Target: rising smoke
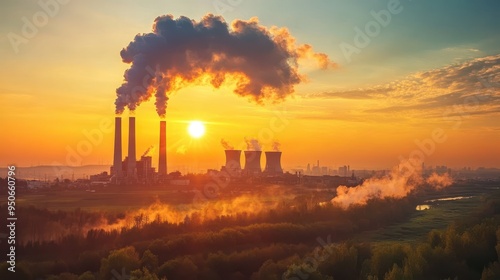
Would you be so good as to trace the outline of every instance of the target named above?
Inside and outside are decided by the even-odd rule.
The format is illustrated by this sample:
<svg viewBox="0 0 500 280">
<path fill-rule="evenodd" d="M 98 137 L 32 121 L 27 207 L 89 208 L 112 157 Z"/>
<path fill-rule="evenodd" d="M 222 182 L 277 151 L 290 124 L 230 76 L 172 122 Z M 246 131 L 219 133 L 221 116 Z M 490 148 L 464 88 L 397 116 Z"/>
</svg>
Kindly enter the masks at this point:
<svg viewBox="0 0 500 280">
<path fill-rule="evenodd" d="M 272 150 L 278 152 L 280 151 L 281 145 L 278 141 L 274 141 L 272 144 Z"/>
<path fill-rule="evenodd" d="M 245 138 L 245 141 L 247 146 L 247 150 L 250 151 L 261 151 L 262 149 L 260 142 L 257 139 L 253 138 L 247 139 L 249 138 Z"/>
<path fill-rule="evenodd" d="M 152 33 L 138 34 L 130 44 L 120 52 L 123 62 L 131 64 L 124 74 L 124 83 L 117 89 L 116 114 L 122 114 L 126 107 L 132 112 L 143 102 L 149 100 L 154 94 L 157 113 L 163 118 L 165 115 L 169 94 L 189 84 L 196 83 L 200 84 L 208 83 L 217 89 L 227 80 L 235 83 L 234 93 L 248 98 L 258 103 L 270 99 L 274 101 L 283 99 L 294 92 L 294 87 L 306 78 L 298 72 L 298 59 L 315 59 L 321 68 L 325 69 L 335 66 L 324 53 L 315 53 L 310 45 L 296 45 L 295 38 L 291 36 L 286 28 L 269 28 L 259 25 L 257 17 L 249 20 L 234 20 L 230 27 L 222 17 L 209 14 L 197 21 L 184 17 L 174 19 L 172 15 L 166 15 L 155 18 Z"/>
<path fill-rule="evenodd" d="M 426 179 L 423 178 L 422 173 L 421 164 L 416 162 L 408 161 L 402 163 L 397 167 L 393 168 L 390 174 L 381 178 L 372 178 L 365 181 L 362 184 L 355 187 L 339 186 L 337 189 L 337 195 L 330 201 L 335 205 L 339 206 L 346 209 L 353 205 L 365 205 L 369 199 L 399 198 L 403 198 L 411 192 L 426 185 L 427 184 L 435 189 L 439 189 L 452 185 L 452 179 L 448 174 L 440 175 L 434 173 Z"/>
<path fill-rule="evenodd" d="M 234 150 L 234 147 L 227 142 L 227 141 L 223 139 L 222 138 L 220 142 L 221 144 L 224 148 L 226 150 Z"/>
<path fill-rule="evenodd" d="M 233 216 L 238 214 L 257 215 L 275 209 L 285 201 L 291 201 L 295 196 L 286 189 L 276 185 L 261 190 L 259 194 L 244 195 L 226 200 L 208 200 L 203 202 L 186 205 L 171 205 L 163 203 L 158 200 L 149 206 L 140 209 L 127 212 L 123 218 L 116 221 L 110 222 L 103 217 L 98 225 L 94 225 L 88 229 L 118 230 L 122 228 L 128 228 L 133 227 L 137 217 L 142 217 L 144 223 L 157 221 L 162 222 L 167 222 L 176 224 L 193 222 L 195 219 L 198 222 L 204 222 L 216 219 L 222 216 Z"/>
</svg>

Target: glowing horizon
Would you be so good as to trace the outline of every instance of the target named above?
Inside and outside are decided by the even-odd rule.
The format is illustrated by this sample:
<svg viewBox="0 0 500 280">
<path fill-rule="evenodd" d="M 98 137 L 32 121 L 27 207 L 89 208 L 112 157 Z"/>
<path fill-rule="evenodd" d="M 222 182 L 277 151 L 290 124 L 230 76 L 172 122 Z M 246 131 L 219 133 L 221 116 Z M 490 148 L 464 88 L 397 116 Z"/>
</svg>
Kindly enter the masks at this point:
<svg viewBox="0 0 500 280">
<path fill-rule="evenodd" d="M 238 87 L 238 79 L 230 77 L 216 89 L 207 82 L 193 82 L 170 93 L 165 119 L 167 123 L 167 157 L 169 166 L 190 166 L 194 170 L 218 169 L 224 163 L 224 152 L 220 140 L 225 139 L 238 149 L 245 149 L 245 138 L 257 138 L 268 151 L 276 140 L 282 144 L 284 169 L 305 168 L 319 160 L 321 165 L 334 169 L 347 164 L 354 169 L 389 169 L 417 151 L 424 154 L 424 161 L 427 166 L 446 165 L 453 168 L 500 167 L 500 124 L 497 120 L 500 113 L 500 43 L 495 28 L 500 22 L 493 12 L 498 4 L 490 1 L 473 7 L 481 10 L 484 21 L 464 20 L 472 4 L 462 3 L 456 7 L 457 13 L 445 19 L 439 13 L 428 15 L 427 10 L 445 11 L 448 7 L 442 3 L 416 3 L 404 1 L 388 10 L 388 1 L 359 4 L 334 1 L 327 3 L 289 5 L 287 16 L 267 12 L 282 7 L 280 3 L 244 3 L 222 14 L 226 22 L 258 20 L 260 25 L 272 31 L 274 26 L 288 29 L 297 47 L 308 43 L 315 52 L 306 52 L 307 48 L 293 50 L 301 54 L 296 71 L 305 77 L 301 83 L 293 83 L 295 92 L 279 102 L 264 99 L 262 104 L 255 104 L 248 95 L 233 94 Z M 130 65 L 121 62 L 120 51 L 133 40 L 135 35 L 149 33 L 155 17 L 171 13 L 176 18 L 182 15 L 198 21 L 208 13 L 218 14 L 210 2 L 176 1 L 170 4 L 156 3 L 145 9 L 132 1 L 126 1 L 118 8 L 111 3 L 67 3 L 26 43 L 20 43 L 15 52 L 8 36 L 3 37 L 0 52 L 5 58 L 0 77 L 0 121 L 6 128 L 0 151 L 0 166 L 15 164 L 19 166 L 111 164 L 113 157 L 113 121 L 115 109 L 116 90 L 123 82 L 123 74 Z M 158 143 L 158 116 L 153 99 L 141 104 L 134 112 L 137 122 L 137 154 Z M 8 3 L 6 7 L 0 30 L 5 34 L 22 34 L 23 16 L 28 18 L 41 9 L 36 3 Z M 383 10 L 391 13 L 391 20 L 374 36 L 366 35 L 366 26 L 375 22 Z M 194 140 L 185 130 L 190 120 L 202 120 L 206 128 L 203 137 Z M 320 54 L 326 54 L 337 66 L 326 71 L 319 70 L 316 64 Z M 432 23 L 446 21 L 446 37 L 434 30 Z M 83 140 L 89 142 L 91 149 L 82 153 L 77 151 Z M 439 143 L 432 139 L 436 129 L 447 139 Z M 415 18 L 430 16 L 430 21 L 416 26 Z M 81 160 L 68 160 L 68 154 L 79 153 Z M 358 50 L 346 55 L 346 44 L 353 46 Z M 124 119 L 122 135 L 127 135 L 128 130 Z M 157 155 L 153 153 L 153 166 L 156 167 Z M 367 46 L 355 45 L 364 39 Z M 347 21 L 344 14 L 353 14 Z M 202 74 L 200 79 L 210 79 Z M 127 111 L 120 116 L 129 116 Z"/>
</svg>

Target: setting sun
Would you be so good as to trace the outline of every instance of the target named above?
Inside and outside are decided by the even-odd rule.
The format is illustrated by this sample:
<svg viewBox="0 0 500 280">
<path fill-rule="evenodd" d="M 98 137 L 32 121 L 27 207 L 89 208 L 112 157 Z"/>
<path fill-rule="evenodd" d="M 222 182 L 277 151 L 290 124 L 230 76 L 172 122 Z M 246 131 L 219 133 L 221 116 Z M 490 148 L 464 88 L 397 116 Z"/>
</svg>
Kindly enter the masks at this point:
<svg viewBox="0 0 500 280">
<path fill-rule="evenodd" d="M 188 128 L 188 132 L 190 136 L 194 138 L 198 138 L 202 137 L 205 133 L 205 127 L 202 121 L 191 121 L 189 124 Z"/>
</svg>

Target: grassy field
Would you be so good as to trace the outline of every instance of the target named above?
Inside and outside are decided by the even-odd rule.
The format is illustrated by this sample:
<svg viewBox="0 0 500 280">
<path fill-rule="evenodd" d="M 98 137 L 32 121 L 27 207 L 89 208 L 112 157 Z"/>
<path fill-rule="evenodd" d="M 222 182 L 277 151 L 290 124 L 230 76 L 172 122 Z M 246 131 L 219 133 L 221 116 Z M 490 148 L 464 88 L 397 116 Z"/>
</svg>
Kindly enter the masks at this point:
<svg viewBox="0 0 500 280">
<path fill-rule="evenodd" d="M 427 210 L 415 211 L 411 217 L 407 221 L 376 230 L 365 232 L 355 237 L 354 240 L 360 242 L 413 242 L 426 236 L 428 232 L 434 229 L 444 229 L 452 222 L 467 217 L 472 213 L 482 204 L 483 196 L 476 196 L 471 198 L 449 201 L 442 201 L 430 203 L 431 208 Z"/>
<path fill-rule="evenodd" d="M 60 191 L 48 192 L 19 194 L 16 199 L 19 206 L 34 206 L 40 208 L 45 208 L 51 210 L 71 210 L 79 208 L 83 210 L 116 212 L 137 209 L 149 205 L 158 200 L 164 203 L 173 204 L 182 204 L 191 203 L 193 198 L 193 193 L 175 191 L 158 189 L 150 190 L 118 190 L 98 190 L 95 192 L 90 192 L 82 190 Z"/>
<path fill-rule="evenodd" d="M 460 220 L 469 216 L 479 207 L 484 203 L 485 198 L 491 196 L 500 197 L 500 187 L 498 182 L 479 182 L 475 183 L 458 183 L 438 193 L 428 196 L 424 196 L 426 200 L 432 200 L 441 198 L 464 197 L 471 197 L 458 200 L 423 202 L 422 204 L 430 205 L 430 209 L 419 211 L 415 211 L 409 219 L 403 222 L 382 228 L 377 230 L 364 232 L 354 237 L 354 241 L 363 242 L 377 242 L 381 244 L 388 242 L 402 242 L 411 243 L 425 237 L 427 233 L 434 229 L 443 229 L 450 225 L 452 222 Z"/>
<path fill-rule="evenodd" d="M 175 205 L 189 205 L 202 200 L 210 200 L 202 192 L 192 187 L 178 186 L 167 186 L 169 187 L 147 189 L 139 187 L 119 188 L 97 188 L 94 192 L 83 190 L 45 191 L 39 191 L 21 192 L 17 194 L 16 199 L 18 206 L 24 207 L 31 206 L 44 209 L 70 211 L 78 208 L 82 210 L 95 211 L 118 212 L 123 212 L 129 210 L 134 210 L 146 207 L 158 201 L 164 204 Z M 235 194 L 225 193 L 217 200 L 230 200 L 238 196 L 250 196 L 259 194 L 259 201 L 264 203 L 275 201 L 279 199 L 288 199 L 294 195 L 285 194 L 275 195 L 271 192 L 267 192 L 264 187 L 258 191 Z"/>
</svg>

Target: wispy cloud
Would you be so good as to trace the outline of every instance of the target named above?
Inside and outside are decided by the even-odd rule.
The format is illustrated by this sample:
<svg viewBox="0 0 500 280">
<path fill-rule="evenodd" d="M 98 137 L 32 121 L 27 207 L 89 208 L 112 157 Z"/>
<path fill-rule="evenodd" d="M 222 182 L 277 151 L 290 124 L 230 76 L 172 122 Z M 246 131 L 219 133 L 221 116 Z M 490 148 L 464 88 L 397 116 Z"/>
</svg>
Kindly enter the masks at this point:
<svg viewBox="0 0 500 280">
<path fill-rule="evenodd" d="M 424 72 L 415 73 L 401 80 L 371 87 L 349 90 L 325 92 L 308 95 L 307 98 L 342 99 L 358 99 L 370 101 L 375 106 L 364 110 L 365 113 L 399 113 L 403 112 L 424 117 L 433 117 L 444 110 L 461 106 L 466 108 L 469 115 L 499 114 L 500 102 L 500 55 L 495 55 L 474 59 L 464 62 Z"/>
<path fill-rule="evenodd" d="M 356 99 L 369 99 L 381 97 L 385 96 L 386 88 L 378 86 L 373 88 L 364 88 L 356 89 L 341 91 L 330 91 L 310 94 L 305 97 L 311 98 L 333 98 Z"/>
</svg>

